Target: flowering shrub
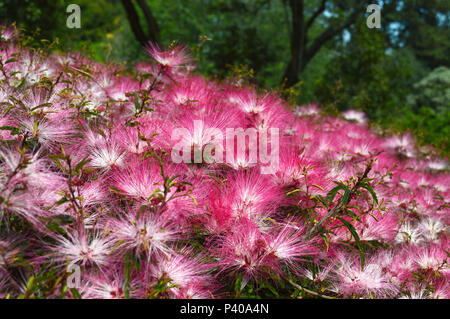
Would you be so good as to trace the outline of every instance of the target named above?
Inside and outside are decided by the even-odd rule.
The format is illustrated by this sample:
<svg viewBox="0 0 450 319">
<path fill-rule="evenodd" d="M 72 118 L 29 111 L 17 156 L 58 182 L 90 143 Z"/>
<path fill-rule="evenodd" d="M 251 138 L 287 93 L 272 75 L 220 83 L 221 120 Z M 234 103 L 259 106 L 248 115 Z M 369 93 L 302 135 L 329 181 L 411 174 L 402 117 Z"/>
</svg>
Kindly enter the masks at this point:
<svg viewBox="0 0 450 319">
<path fill-rule="evenodd" d="M 194 64 L 185 48 L 173 45 L 165 52 L 152 45 L 146 49 L 155 62 L 138 64 L 134 72 L 96 63 L 76 54 L 52 54 L 23 47 L 19 33 L 10 26 L 1 29 L 0 81 L 0 297 L 6 298 L 198 298 L 247 297 L 428 298 L 449 298 L 448 238 L 450 182 L 447 161 L 434 156 L 432 150 L 417 147 L 409 135 L 385 137 L 370 129 L 363 113 L 349 110 L 339 118 L 327 117 L 315 105 L 296 107 L 292 112 L 275 93 L 260 92 L 235 82 L 215 83 L 192 73 Z M 279 139 L 269 145 L 271 150 L 278 148 L 277 169 L 263 174 L 261 162 L 249 160 L 250 149 L 226 162 L 213 161 L 221 150 L 207 135 L 208 126 L 224 131 L 228 128 L 254 129 L 257 135 L 270 128 L 279 128 Z M 186 128 L 191 133 L 181 137 L 185 147 L 203 149 L 212 145 L 209 161 L 174 163 L 171 152 L 178 141 L 171 138 L 176 128 Z M 194 132 L 195 120 L 203 123 L 199 132 Z M 251 144 L 244 141 L 241 148 Z"/>
</svg>

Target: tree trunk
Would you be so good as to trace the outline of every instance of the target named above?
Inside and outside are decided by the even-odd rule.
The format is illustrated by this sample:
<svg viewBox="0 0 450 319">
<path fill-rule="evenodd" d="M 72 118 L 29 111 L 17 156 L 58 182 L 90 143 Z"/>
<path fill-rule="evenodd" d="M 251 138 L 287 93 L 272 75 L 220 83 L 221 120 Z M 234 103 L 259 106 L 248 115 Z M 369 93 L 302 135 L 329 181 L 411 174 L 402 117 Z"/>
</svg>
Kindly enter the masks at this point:
<svg viewBox="0 0 450 319">
<path fill-rule="evenodd" d="M 145 17 L 148 28 L 148 35 L 145 34 L 141 25 L 137 11 L 132 0 L 120 0 L 124 8 L 133 33 L 142 46 L 147 46 L 149 41 L 150 41 L 160 46 L 160 41 L 159 28 L 157 22 L 152 13 L 150 9 L 144 0 L 136 0 L 143 13 Z"/>
<path fill-rule="evenodd" d="M 355 22 L 359 15 L 363 14 L 366 11 L 364 5 L 369 1 L 365 0 L 361 4 L 360 0 L 355 1 L 354 11 L 339 23 L 334 24 L 324 31 L 316 38 L 308 43 L 308 31 L 313 24 L 317 17 L 321 15 L 325 11 L 327 0 L 322 0 L 318 8 L 305 23 L 304 14 L 304 5 L 303 0 L 290 0 L 289 4 L 292 14 L 292 31 L 290 35 L 291 57 L 284 74 L 282 81 L 286 87 L 290 87 L 294 85 L 299 81 L 299 77 L 307 65 L 325 43 L 340 33 L 346 28 Z"/>
<path fill-rule="evenodd" d="M 158 45 L 160 45 L 160 35 L 159 28 L 157 22 L 152 13 L 145 0 L 138 0 L 138 4 L 141 8 L 145 16 L 148 28 L 148 36 L 149 40 Z"/>
<path fill-rule="evenodd" d="M 292 16 L 292 30 L 290 38 L 291 54 L 291 59 L 287 66 L 283 79 L 287 87 L 291 87 L 298 82 L 300 72 L 302 71 L 303 62 L 303 58 L 305 50 L 305 30 L 304 25 L 303 0 L 290 0 L 289 4 L 291 8 Z"/>
</svg>

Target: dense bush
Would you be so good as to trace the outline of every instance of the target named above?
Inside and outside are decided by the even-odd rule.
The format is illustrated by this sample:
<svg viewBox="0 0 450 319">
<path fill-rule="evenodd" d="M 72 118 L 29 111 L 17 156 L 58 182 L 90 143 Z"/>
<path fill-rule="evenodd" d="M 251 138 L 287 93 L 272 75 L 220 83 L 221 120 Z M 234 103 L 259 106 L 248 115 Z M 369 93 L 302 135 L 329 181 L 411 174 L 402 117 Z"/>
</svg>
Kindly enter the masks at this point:
<svg viewBox="0 0 450 319">
<path fill-rule="evenodd" d="M 418 147 L 408 134 L 386 136 L 379 130 L 371 130 L 363 113 L 350 109 L 337 118 L 322 115 L 316 105 L 296 107 L 292 113 L 275 93 L 261 92 L 238 81 L 212 82 L 192 73 L 194 66 L 185 49 L 173 45 L 166 53 L 151 45 L 147 49 L 155 63 L 138 63 L 135 72 L 129 73 L 115 66 L 98 64 L 76 54 L 54 55 L 22 47 L 19 34 L 11 27 L 1 30 L 0 121 L 0 296 L 12 298 L 187 298 L 262 297 L 415 298 L 449 298 L 448 239 L 450 180 L 447 161 L 439 158 L 427 147 Z M 253 129 L 261 146 L 262 137 L 268 137 L 271 155 L 259 153 L 256 163 L 251 160 L 251 140 L 241 145 L 226 162 L 218 161 L 221 151 L 216 136 L 227 129 Z M 180 146 L 209 156 L 200 163 L 175 163 L 173 150 Z M 185 134 L 174 136 L 175 130 L 181 128 Z M 80 282 L 74 277 L 80 269 Z"/>
</svg>

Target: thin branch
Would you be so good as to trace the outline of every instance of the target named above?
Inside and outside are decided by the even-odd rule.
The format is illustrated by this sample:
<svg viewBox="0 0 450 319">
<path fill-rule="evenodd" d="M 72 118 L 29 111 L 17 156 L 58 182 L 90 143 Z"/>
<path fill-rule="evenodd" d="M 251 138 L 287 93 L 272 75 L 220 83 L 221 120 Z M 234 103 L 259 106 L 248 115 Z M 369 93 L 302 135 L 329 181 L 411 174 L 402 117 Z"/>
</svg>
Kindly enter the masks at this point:
<svg viewBox="0 0 450 319">
<path fill-rule="evenodd" d="M 323 295 L 314 291 L 307 289 L 297 284 L 291 280 L 289 278 L 288 282 L 296 288 L 304 291 L 312 295 L 326 299 L 337 299 L 334 297 Z"/>
<path fill-rule="evenodd" d="M 150 9 L 145 1 L 146 0 L 137 0 L 137 2 L 145 16 L 148 28 L 148 36 L 149 40 L 156 44 L 160 45 L 161 41 L 160 42 L 159 28 L 157 22 Z"/>
<path fill-rule="evenodd" d="M 331 26 L 320 35 L 314 41 L 309 47 L 306 51 L 304 62 L 305 66 L 309 60 L 314 56 L 327 41 L 331 39 L 338 34 L 355 22 L 357 18 L 360 14 L 360 10 L 355 9 L 352 14 L 348 16 L 346 20 L 336 26 Z"/>
<path fill-rule="evenodd" d="M 144 46 L 147 44 L 147 38 L 144 33 L 142 29 L 142 27 L 139 21 L 139 17 L 137 12 L 131 0 L 121 0 L 123 6 L 126 12 L 129 23 L 132 30 L 138 41 Z"/>
<path fill-rule="evenodd" d="M 282 0 L 283 7 L 285 16 L 285 21 L 286 23 L 289 36 L 290 39 L 292 35 L 292 31 L 289 15 L 287 8 L 287 0 Z"/>
<path fill-rule="evenodd" d="M 311 236 L 323 223 L 325 221 L 339 212 L 342 211 L 343 206 L 342 208 L 341 204 L 347 205 L 347 203 L 349 203 L 359 187 L 360 187 L 362 181 L 366 179 L 368 175 L 372 168 L 372 162 L 370 162 L 367 166 L 363 174 L 359 177 L 357 181 L 350 191 L 349 194 L 347 201 L 344 204 L 343 199 L 343 197 L 340 198 L 338 202 L 327 214 L 324 218 L 323 218 L 316 224 L 314 226 L 308 233 L 308 235 L 304 238 L 308 240 Z"/>
<path fill-rule="evenodd" d="M 326 5 L 327 0 L 322 0 L 320 7 L 317 9 L 307 22 L 305 28 L 305 33 L 307 33 L 307 32 L 318 16 L 325 11 Z"/>
</svg>

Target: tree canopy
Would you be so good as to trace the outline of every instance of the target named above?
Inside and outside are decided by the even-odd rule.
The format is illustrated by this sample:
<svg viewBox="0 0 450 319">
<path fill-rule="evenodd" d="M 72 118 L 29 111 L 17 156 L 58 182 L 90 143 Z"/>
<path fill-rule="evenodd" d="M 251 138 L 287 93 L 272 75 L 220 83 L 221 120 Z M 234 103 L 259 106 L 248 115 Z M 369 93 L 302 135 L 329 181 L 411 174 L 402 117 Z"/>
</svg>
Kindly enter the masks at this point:
<svg viewBox="0 0 450 319">
<path fill-rule="evenodd" d="M 168 0 L 85 0 L 69 1 L 80 5 L 82 25 L 80 29 L 69 29 L 66 25 L 68 0 L 24 0 L 19 3 L 15 0 L 1 0 L 0 5 L 0 22 L 5 23 L 16 22 L 18 26 L 39 35 L 37 45 L 41 45 L 40 38 L 58 42 L 54 49 L 81 51 L 102 62 L 132 63 L 146 58 L 142 46 L 151 41 L 166 47 L 174 41 L 185 44 L 193 50 L 198 66 L 197 70 L 203 74 L 221 79 L 237 74 L 245 75 L 262 89 L 280 89 L 286 96 L 294 92 L 293 104 L 317 102 L 328 106 L 329 110 L 355 108 L 365 110 L 372 119 L 386 125 L 394 125 L 394 118 L 405 117 L 407 112 L 417 113 L 423 106 L 444 115 L 449 113 L 448 94 L 434 94 L 434 90 L 447 83 L 437 79 L 445 76 L 445 68 L 450 68 L 450 36 L 449 23 L 450 2 L 445 0 L 390 0 L 368 1 L 346 0 L 195 0 L 188 1 Z M 372 1 L 381 7 L 381 29 L 370 29 L 366 26 L 367 6 Z M 443 133 L 432 129 L 423 133 L 441 139 Z"/>
</svg>

